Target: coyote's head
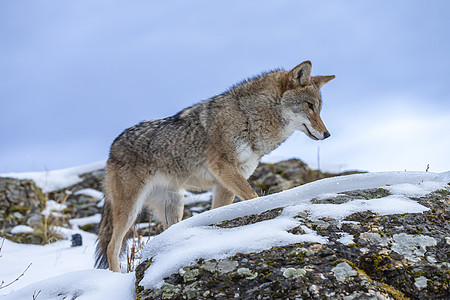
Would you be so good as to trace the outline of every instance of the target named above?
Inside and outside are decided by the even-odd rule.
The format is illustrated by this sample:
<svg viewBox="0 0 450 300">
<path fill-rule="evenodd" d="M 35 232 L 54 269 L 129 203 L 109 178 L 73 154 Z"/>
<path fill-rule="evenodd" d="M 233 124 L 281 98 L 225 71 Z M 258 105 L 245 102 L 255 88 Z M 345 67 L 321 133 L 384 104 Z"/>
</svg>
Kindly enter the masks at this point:
<svg viewBox="0 0 450 300">
<path fill-rule="evenodd" d="M 306 135 L 315 140 L 323 140 L 331 135 L 325 126 L 320 116 L 320 112 L 322 107 L 322 102 L 320 88 L 335 77 L 334 75 L 330 76 L 317 76 L 311 77 L 311 70 L 312 66 L 310 61 L 305 61 L 294 68 L 287 73 L 286 86 L 285 92 L 283 93 L 281 101 L 285 114 L 288 119 L 290 126 L 293 126 L 295 130 L 303 131 Z"/>
</svg>

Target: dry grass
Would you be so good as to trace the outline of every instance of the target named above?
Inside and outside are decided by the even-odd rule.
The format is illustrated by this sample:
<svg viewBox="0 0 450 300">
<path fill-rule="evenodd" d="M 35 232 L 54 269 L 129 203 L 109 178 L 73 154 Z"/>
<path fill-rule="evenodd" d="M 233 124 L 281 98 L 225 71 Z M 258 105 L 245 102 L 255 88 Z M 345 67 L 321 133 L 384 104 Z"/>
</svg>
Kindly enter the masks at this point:
<svg viewBox="0 0 450 300">
<path fill-rule="evenodd" d="M 134 272 L 142 256 L 142 251 L 145 245 L 145 243 L 142 235 L 139 234 L 137 228 L 136 230 L 136 226 L 134 226 L 132 230 L 132 234 L 131 243 L 130 247 L 127 248 L 127 256 L 126 260 L 127 264 L 127 272 Z"/>
</svg>

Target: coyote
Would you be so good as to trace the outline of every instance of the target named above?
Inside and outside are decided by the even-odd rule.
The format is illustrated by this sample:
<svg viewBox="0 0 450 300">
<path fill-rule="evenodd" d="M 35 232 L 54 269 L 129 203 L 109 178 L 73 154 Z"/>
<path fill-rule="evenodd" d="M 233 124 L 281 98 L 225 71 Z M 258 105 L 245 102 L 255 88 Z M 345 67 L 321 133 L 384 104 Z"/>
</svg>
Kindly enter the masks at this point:
<svg viewBox="0 0 450 300">
<path fill-rule="evenodd" d="M 296 130 L 302 131 L 313 140 L 322 140 L 328 138 L 330 134 L 321 119 L 320 114 L 322 104 L 320 88 L 336 76 L 311 76 L 311 61 L 304 61 L 288 72 L 280 69 L 265 73 L 237 84 L 224 93 L 187 108 L 173 116 L 160 120 L 144 121 L 122 132 L 112 143 L 106 167 L 106 175 L 104 183 L 105 204 L 99 231 L 96 253 L 96 267 L 120 272 L 119 256 L 126 246 L 127 235 L 139 212 L 145 207 L 155 213 L 165 229 L 181 220 L 184 206 L 183 189 L 201 191 L 213 187 L 212 209 L 231 204 L 236 195 L 244 201 L 258 196 L 246 180 L 254 171 L 262 156 L 272 151 L 282 143 Z"/>
</svg>

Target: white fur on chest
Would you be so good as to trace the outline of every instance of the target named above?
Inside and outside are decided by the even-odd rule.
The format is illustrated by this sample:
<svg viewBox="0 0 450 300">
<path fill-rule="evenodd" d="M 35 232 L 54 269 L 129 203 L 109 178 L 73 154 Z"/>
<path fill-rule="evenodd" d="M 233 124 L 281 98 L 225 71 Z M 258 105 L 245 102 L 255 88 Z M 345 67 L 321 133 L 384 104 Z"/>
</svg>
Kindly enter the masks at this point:
<svg viewBox="0 0 450 300">
<path fill-rule="evenodd" d="M 254 171 L 258 165 L 260 159 L 260 155 L 256 154 L 252 149 L 250 145 L 244 142 L 239 142 L 237 146 L 237 156 L 239 163 L 239 169 L 242 175 L 243 175 L 247 180 Z"/>
</svg>

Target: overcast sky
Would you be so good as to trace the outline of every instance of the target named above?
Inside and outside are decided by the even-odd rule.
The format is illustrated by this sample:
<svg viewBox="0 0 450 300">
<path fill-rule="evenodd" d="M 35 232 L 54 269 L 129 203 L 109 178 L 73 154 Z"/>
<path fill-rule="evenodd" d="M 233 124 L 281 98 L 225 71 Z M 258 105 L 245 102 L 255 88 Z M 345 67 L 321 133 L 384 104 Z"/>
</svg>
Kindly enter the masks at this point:
<svg viewBox="0 0 450 300">
<path fill-rule="evenodd" d="M 0 172 L 42 170 L 68 167 L 106 159 L 111 142 L 123 130 L 143 120 L 165 118 L 186 107 L 220 93 L 237 82 L 261 72 L 281 67 L 287 70 L 305 60 L 312 60 L 312 75 L 336 75 L 336 79 L 324 86 L 322 118 L 332 135 L 329 139 L 319 142 L 310 140 L 303 134 L 296 134 L 273 153 L 271 157 L 299 157 L 315 165 L 319 146 L 321 166 L 336 166 L 342 169 L 389 170 L 425 170 L 428 163 L 431 171 L 450 171 L 450 94 L 448 86 L 450 82 L 450 1 L 289 1 L 285 0 L 261 1 L 65 1 L 48 1 L 1 1 L 0 10 Z"/>
</svg>

